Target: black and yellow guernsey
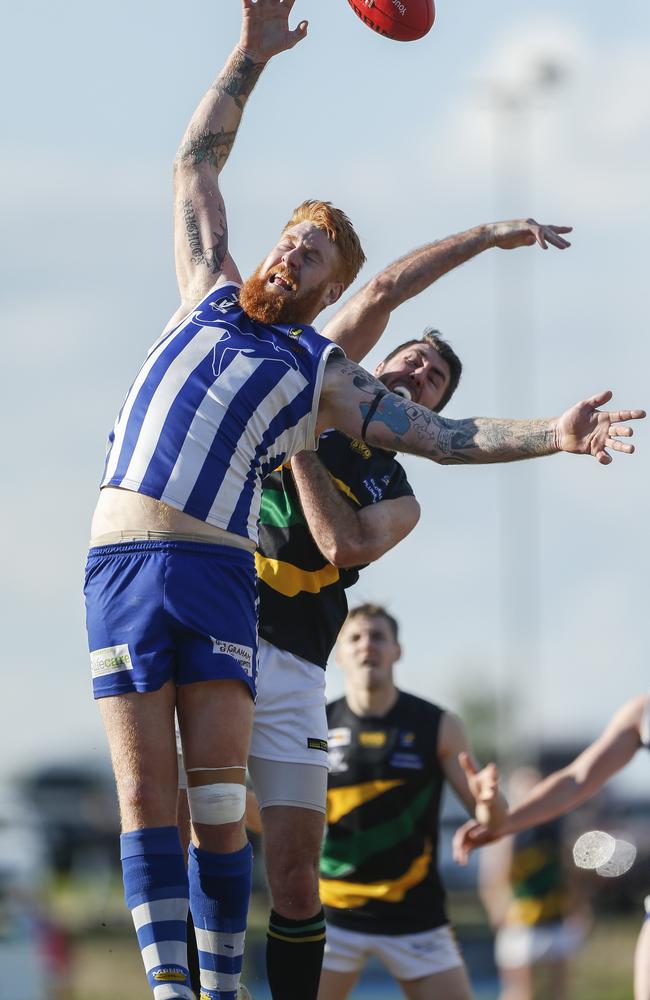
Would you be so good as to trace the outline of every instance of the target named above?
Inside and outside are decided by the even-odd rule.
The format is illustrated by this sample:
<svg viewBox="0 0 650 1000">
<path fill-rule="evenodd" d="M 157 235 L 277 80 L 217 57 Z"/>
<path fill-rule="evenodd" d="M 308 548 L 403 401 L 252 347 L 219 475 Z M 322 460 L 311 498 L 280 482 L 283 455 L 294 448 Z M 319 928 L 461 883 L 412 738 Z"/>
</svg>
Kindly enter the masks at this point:
<svg viewBox="0 0 650 1000">
<path fill-rule="evenodd" d="M 444 712 L 439 706 L 401 691 L 393 708 L 383 717 L 359 717 L 352 712 L 344 698 L 327 705 L 330 769 L 327 798 L 327 832 L 322 853 L 320 891 L 328 923 L 362 933 L 387 935 L 417 933 L 446 924 L 445 894 L 437 869 L 437 837 L 440 801 L 444 778 L 437 756 L 438 728 Z"/>
<path fill-rule="evenodd" d="M 540 926 L 561 922 L 570 914 L 573 904 L 563 857 L 564 841 L 561 820 L 555 820 L 516 834 L 513 840 L 513 850 L 509 876 L 512 895 L 512 900 L 506 913 L 505 924 L 516 925 Z"/>
<path fill-rule="evenodd" d="M 290 470 L 283 466 L 264 481 L 260 511 L 258 548 L 256 562 L 259 585 L 259 635 L 271 644 L 305 659 L 324 669 L 348 610 L 345 590 L 357 581 L 360 569 L 338 569 L 326 560 L 312 539 Z M 338 488 L 352 505 L 360 509 L 383 500 L 414 495 L 404 471 L 391 452 L 376 449 L 332 429 L 320 437 L 318 455 Z"/>
</svg>

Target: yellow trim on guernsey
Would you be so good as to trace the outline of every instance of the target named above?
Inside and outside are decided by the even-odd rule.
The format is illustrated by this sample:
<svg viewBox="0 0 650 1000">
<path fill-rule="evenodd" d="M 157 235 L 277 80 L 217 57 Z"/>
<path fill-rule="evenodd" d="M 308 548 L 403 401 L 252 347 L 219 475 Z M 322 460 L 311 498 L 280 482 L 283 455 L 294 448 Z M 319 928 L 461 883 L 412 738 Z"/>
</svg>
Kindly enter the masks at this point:
<svg viewBox="0 0 650 1000">
<path fill-rule="evenodd" d="M 383 902 L 402 902 L 408 890 L 419 883 L 426 877 L 431 861 L 431 849 L 427 848 L 425 852 L 417 858 L 402 877 L 389 882 L 357 883 L 340 880 L 320 880 L 320 895 L 322 904 L 340 909 L 355 908 L 364 905 L 370 899 L 379 900 Z"/>
<path fill-rule="evenodd" d="M 327 794 L 327 822 L 333 824 L 339 821 L 342 817 L 361 805 L 375 798 L 394 787 L 405 784 L 403 779 L 397 780 L 380 780 L 339 788 L 329 788 Z"/>
<path fill-rule="evenodd" d="M 265 557 L 256 552 L 255 559 L 258 578 L 274 590 L 286 597 L 292 598 L 303 592 L 318 594 L 325 587 L 337 582 L 340 575 L 338 569 L 329 563 L 320 570 L 316 571 L 308 571 L 302 570 L 286 562 Z"/>
<path fill-rule="evenodd" d="M 360 501 L 348 486 L 341 480 L 329 473 L 330 477 L 336 485 L 340 491 L 350 499 L 360 506 Z"/>
</svg>

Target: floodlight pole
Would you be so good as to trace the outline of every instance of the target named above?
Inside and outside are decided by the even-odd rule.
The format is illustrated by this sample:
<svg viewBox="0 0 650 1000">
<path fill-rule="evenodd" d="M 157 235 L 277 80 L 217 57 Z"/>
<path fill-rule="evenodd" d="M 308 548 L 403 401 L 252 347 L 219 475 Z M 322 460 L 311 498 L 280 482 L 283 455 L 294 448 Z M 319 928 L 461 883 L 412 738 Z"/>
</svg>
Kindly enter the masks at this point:
<svg viewBox="0 0 650 1000">
<path fill-rule="evenodd" d="M 501 646 L 499 688 L 497 692 L 497 751 L 505 767 L 535 757 L 540 742 L 539 707 L 542 662 L 541 651 L 541 552 L 538 465 L 534 462 L 499 469 L 499 498 Z M 505 416 L 532 416 L 538 412 L 536 367 L 537 349 L 534 274 L 536 255 L 528 252 L 495 257 L 495 346 L 497 411 Z M 522 211 L 534 211 L 534 168 L 533 115 L 540 99 L 563 79 L 560 67 L 550 62 L 539 62 L 529 80 L 516 84 L 497 83 L 491 87 L 490 102 L 494 112 L 494 181 L 497 218 L 514 217 Z"/>
</svg>

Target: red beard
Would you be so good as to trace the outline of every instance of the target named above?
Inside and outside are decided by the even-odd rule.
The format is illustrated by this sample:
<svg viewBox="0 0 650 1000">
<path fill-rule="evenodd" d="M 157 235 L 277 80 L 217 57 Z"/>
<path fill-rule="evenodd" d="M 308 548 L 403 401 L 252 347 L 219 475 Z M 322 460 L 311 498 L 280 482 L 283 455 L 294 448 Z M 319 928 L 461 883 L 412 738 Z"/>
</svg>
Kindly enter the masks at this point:
<svg viewBox="0 0 650 1000">
<path fill-rule="evenodd" d="M 288 281 L 295 284 L 287 272 L 281 268 L 274 268 L 264 277 L 260 277 L 259 270 L 246 280 L 240 289 L 239 300 L 243 309 L 250 318 L 267 325 L 305 323 L 309 321 L 304 317 L 312 317 L 319 309 L 326 282 L 304 295 L 294 292 L 287 296 L 269 290 L 268 280 L 271 275 L 279 274 Z"/>
</svg>

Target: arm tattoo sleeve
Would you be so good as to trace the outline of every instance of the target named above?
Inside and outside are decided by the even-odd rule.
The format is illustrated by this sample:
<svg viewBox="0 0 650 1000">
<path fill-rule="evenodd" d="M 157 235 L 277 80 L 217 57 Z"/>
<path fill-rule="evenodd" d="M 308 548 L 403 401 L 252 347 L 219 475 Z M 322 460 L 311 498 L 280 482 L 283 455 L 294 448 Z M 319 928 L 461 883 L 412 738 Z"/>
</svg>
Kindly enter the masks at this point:
<svg viewBox="0 0 650 1000">
<path fill-rule="evenodd" d="M 219 214 L 222 225 L 221 232 L 212 231 L 215 242 L 211 247 L 204 249 L 199 226 L 192 201 L 187 199 L 183 204 L 183 213 L 187 238 L 191 254 L 191 260 L 194 265 L 206 264 L 211 274 L 220 274 L 227 252 L 228 239 L 227 226 L 224 213 Z"/>
<path fill-rule="evenodd" d="M 198 265 L 203 262 L 204 256 L 200 232 L 195 213 L 193 204 L 191 200 L 187 200 L 183 202 L 183 213 L 187 238 L 191 253 L 192 264 Z"/>
<path fill-rule="evenodd" d="M 473 418 L 462 420 L 448 420 L 389 393 L 379 401 L 368 424 L 381 423 L 392 434 L 392 447 L 431 458 L 441 464 L 468 464 L 512 461 L 552 454 L 556 449 L 552 430 L 547 420 L 504 420 L 485 418 Z M 360 409 L 362 415 L 368 404 L 362 403 Z"/>
<path fill-rule="evenodd" d="M 227 95 L 233 99 L 237 107 L 242 110 L 260 76 L 265 64 L 255 64 L 251 58 L 238 51 L 227 66 L 224 72 L 212 87 L 219 94 Z"/>
<path fill-rule="evenodd" d="M 236 135 L 236 131 L 226 132 L 222 127 L 217 133 L 202 129 L 197 125 L 192 127 L 189 137 L 179 150 L 177 156 L 178 163 L 188 159 L 195 166 L 207 161 L 215 170 L 220 171 L 223 165 L 227 160 L 233 145 Z"/>
</svg>

